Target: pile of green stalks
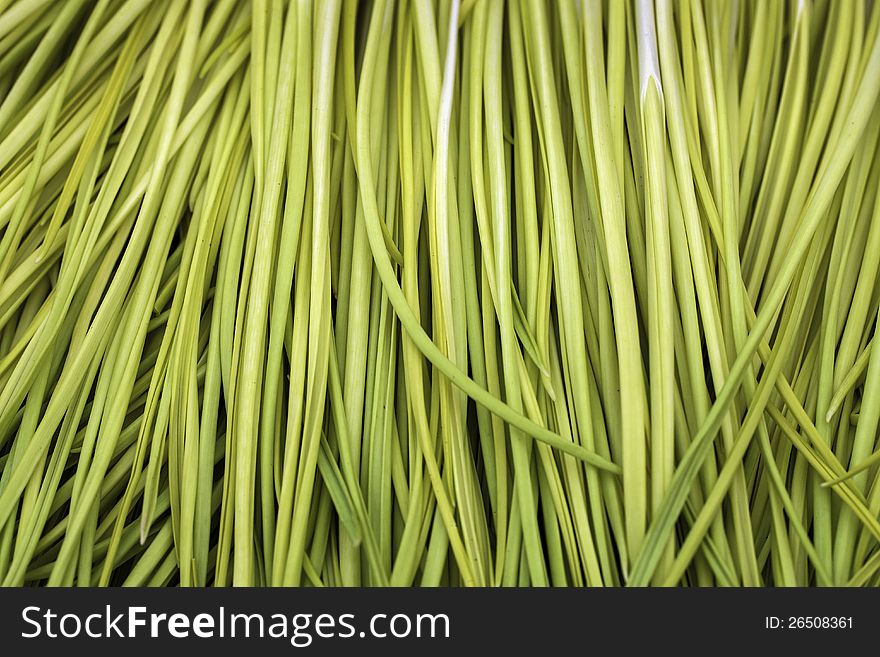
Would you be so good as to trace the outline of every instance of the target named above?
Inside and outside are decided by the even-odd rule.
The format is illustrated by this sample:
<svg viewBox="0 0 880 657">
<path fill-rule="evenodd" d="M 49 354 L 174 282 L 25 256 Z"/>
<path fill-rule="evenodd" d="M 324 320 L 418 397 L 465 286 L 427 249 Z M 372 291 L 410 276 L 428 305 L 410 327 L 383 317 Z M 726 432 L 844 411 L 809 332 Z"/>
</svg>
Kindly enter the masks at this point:
<svg viewBox="0 0 880 657">
<path fill-rule="evenodd" d="M 0 584 L 7 586 L 871 586 L 880 584 L 880 350 L 876 346 L 880 285 L 880 2 L 853 0 L 0 0 Z"/>
</svg>

